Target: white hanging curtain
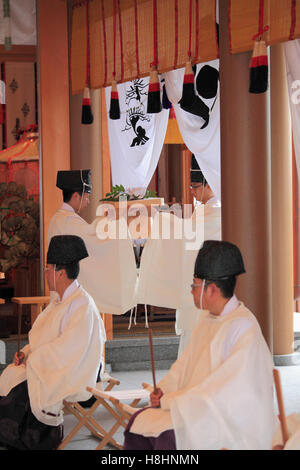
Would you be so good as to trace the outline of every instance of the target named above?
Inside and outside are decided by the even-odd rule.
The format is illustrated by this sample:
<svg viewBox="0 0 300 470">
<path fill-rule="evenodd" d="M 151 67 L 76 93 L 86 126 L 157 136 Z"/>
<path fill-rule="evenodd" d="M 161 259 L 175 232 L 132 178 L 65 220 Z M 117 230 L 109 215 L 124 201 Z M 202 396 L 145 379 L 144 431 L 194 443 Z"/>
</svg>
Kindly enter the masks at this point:
<svg viewBox="0 0 300 470">
<path fill-rule="evenodd" d="M 108 115 L 108 130 L 111 162 L 112 182 L 113 185 L 123 185 L 126 189 L 143 196 L 148 186 L 157 166 L 164 140 L 168 123 L 169 109 L 162 109 L 161 113 L 153 114 L 147 114 L 147 104 L 149 77 L 145 77 L 117 85 L 118 91 L 121 117 L 115 121 L 109 118 L 111 86 L 105 89 L 106 95 L 106 107 Z"/>
<path fill-rule="evenodd" d="M 37 41 L 36 36 L 36 0 L 12 0 L 9 2 L 10 22 L 10 28 L 12 44 L 17 45 L 36 45 Z M 0 44 L 4 44 L 6 25 L 5 26 L 6 21 L 3 15 L 3 0 L 0 3 Z"/>
<path fill-rule="evenodd" d="M 209 109 L 209 120 L 207 126 L 201 129 L 201 127 L 205 124 L 205 120 L 201 117 L 186 111 L 181 108 L 179 102 L 182 96 L 184 75 L 185 69 L 181 69 L 173 70 L 164 74 L 165 81 L 168 98 L 173 104 L 174 109 L 180 132 L 185 143 L 189 149 L 194 154 L 203 173 L 218 200 L 221 200 L 220 154 L 220 130 L 219 85 L 215 97 L 207 99 L 200 95 L 197 90 L 196 83 L 194 86 L 196 95 Z M 196 65 L 195 82 L 201 69 L 206 65 L 219 70 L 219 59 L 199 64 Z"/>
<path fill-rule="evenodd" d="M 284 43 L 288 86 L 288 90 L 290 105 L 292 124 L 294 147 L 298 176 L 300 179 L 300 40 L 295 40 Z"/>
</svg>

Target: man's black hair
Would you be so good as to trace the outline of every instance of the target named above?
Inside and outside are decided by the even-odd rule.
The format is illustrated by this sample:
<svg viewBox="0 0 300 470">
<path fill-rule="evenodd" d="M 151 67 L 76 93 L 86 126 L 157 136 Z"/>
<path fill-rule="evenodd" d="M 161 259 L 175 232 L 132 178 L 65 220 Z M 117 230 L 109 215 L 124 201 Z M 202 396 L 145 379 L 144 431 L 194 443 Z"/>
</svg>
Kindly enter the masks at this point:
<svg viewBox="0 0 300 470">
<path fill-rule="evenodd" d="M 231 298 L 234 294 L 234 292 L 236 284 L 236 276 L 231 276 L 225 279 L 213 280 L 205 280 L 205 285 L 204 290 L 209 284 L 213 283 L 220 289 L 221 293 L 224 298 Z"/>
<path fill-rule="evenodd" d="M 79 262 L 77 261 L 66 265 L 57 265 L 55 266 L 55 270 L 58 271 L 64 269 L 66 272 L 68 279 L 72 279 L 74 280 L 78 278 L 80 268 L 79 266 Z"/>
<path fill-rule="evenodd" d="M 68 203 L 72 197 L 72 195 L 76 192 L 81 196 L 82 196 L 82 191 L 72 191 L 63 190 L 63 201 L 66 203 Z"/>
</svg>

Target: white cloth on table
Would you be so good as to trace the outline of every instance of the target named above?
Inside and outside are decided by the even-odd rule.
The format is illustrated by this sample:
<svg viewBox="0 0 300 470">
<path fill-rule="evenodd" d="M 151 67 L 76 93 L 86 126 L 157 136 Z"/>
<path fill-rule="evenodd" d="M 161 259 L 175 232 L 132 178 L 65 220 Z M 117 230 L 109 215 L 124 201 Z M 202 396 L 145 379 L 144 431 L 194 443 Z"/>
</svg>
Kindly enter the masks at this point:
<svg viewBox="0 0 300 470">
<path fill-rule="evenodd" d="M 204 239 L 205 206 L 202 205 L 193 213 L 192 217 L 187 218 L 168 212 L 157 212 L 154 217 L 151 229 L 151 235 L 147 241 L 144 248 L 140 266 L 138 292 L 138 303 L 177 309 L 193 305 L 191 301 L 190 287 L 193 277 L 194 262 L 197 255 L 198 251 L 202 244 Z"/>
<path fill-rule="evenodd" d="M 206 311 L 202 311 L 199 321 L 191 336 L 191 340 L 185 351 L 177 360 L 166 375 L 157 385 L 164 393 L 161 402 L 161 409 L 148 409 L 138 415 L 132 425 L 130 432 L 149 436 L 149 430 L 153 429 L 152 420 L 160 417 L 161 427 L 155 426 L 155 436 L 170 428 L 170 417 L 175 431 L 177 450 L 254 449 L 271 449 L 272 439 L 276 420 L 273 395 L 273 366 L 272 357 L 263 337 L 255 316 L 241 303 L 234 311 L 225 311 L 223 315 L 215 316 Z M 233 298 L 231 306 L 236 304 Z"/>
<path fill-rule="evenodd" d="M 84 401 L 90 398 L 91 394 L 85 390 L 87 386 L 95 387 L 103 350 L 104 340 L 100 326 L 100 316 L 94 301 L 88 293 L 80 286 L 73 283 L 66 297 L 61 300 L 57 299 L 51 302 L 43 312 L 38 316 L 29 333 L 29 344 L 22 349 L 26 358 L 26 365 L 17 366 L 10 364 L 3 372 L 0 377 L 0 396 L 6 396 L 12 388 L 27 379 L 31 410 L 36 418 L 44 424 L 56 426 L 63 422 L 63 400 L 74 401 Z"/>
</svg>

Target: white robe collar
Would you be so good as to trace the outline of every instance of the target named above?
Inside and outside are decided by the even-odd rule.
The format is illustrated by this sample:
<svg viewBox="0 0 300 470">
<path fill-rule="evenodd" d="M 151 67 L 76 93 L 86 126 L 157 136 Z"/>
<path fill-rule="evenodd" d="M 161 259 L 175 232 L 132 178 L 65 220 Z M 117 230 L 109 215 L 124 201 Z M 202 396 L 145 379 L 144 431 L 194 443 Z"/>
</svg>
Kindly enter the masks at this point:
<svg viewBox="0 0 300 470">
<path fill-rule="evenodd" d="M 206 206 L 212 206 L 221 207 L 221 203 L 220 202 L 217 198 L 216 196 L 212 196 L 210 199 L 209 198 L 205 204 L 204 204 L 200 201 L 196 200 L 195 207 L 203 205 Z"/>
<path fill-rule="evenodd" d="M 55 292 L 55 296 L 54 303 L 60 303 L 64 301 L 66 299 L 71 296 L 80 285 L 76 279 L 67 287 L 67 288 L 64 292 L 64 293 L 61 300 L 59 295 L 56 291 L 52 291 Z"/>
<path fill-rule="evenodd" d="M 240 305 L 240 303 L 235 295 L 233 295 L 230 299 L 225 305 L 222 311 L 219 315 L 215 315 L 208 311 L 208 318 L 214 319 L 217 320 L 222 318 L 223 319 L 224 317 L 232 312 L 237 309 Z"/>
<path fill-rule="evenodd" d="M 235 295 L 234 294 L 226 304 L 225 304 L 224 308 L 221 313 L 220 316 L 224 316 L 227 314 L 228 314 L 233 311 L 239 307 L 240 303 Z"/>
<path fill-rule="evenodd" d="M 62 205 L 61 210 L 64 210 L 75 213 L 75 210 L 68 204 L 64 202 Z"/>
</svg>

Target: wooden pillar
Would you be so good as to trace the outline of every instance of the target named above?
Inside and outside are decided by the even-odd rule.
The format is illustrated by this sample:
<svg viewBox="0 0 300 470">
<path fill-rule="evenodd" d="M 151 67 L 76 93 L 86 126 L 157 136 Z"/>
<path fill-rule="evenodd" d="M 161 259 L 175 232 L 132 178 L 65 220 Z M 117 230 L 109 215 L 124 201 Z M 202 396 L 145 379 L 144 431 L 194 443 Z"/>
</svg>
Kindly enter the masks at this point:
<svg viewBox="0 0 300 470">
<path fill-rule="evenodd" d="M 44 265 L 47 249 L 47 232 L 50 219 L 62 203 L 60 190 L 56 188 L 56 182 L 57 170 L 70 170 L 69 105 L 69 79 L 68 56 L 68 28 L 67 3 L 60 0 L 45 1 L 39 0 L 37 4 L 37 21 L 38 43 L 37 53 L 38 75 L 40 156 L 40 196 L 41 218 L 41 264 Z M 41 286 L 44 287 L 46 291 L 48 286 Z"/>
<path fill-rule="evenodd" d="M 236 244 L 241 250 L 245 263 L 246 273 L 238 277 L 237 288 L 237 295 L 256 316 L 268 345 L 272 351 L 271 280 L 270 251 L 271 247 L 270 220 L 270 166 L 268 93 L 253 95 L 248 92 L 249 84 L 249 65 L 251 58 L 251 52 L 230 55 L 229 51 L 228 28 L 228 0 L 220 0 L 219 4 L 220 34 L 220 80 L 221 146 L 222 216 L 222 239 Z"/>
<path fill-rule="evenodd" d="M 293 310 L 293 216 L 292 193 L 292 149 L 291 124 L 284 51 L 282 44 L 270 46 L 270 79 L 271 101 L 271 166 L 272 188 L 272 291 L 274 348 L 275 364 L 284 366 L 284 357 L 276 358 L 294 353 Z"/>
<path fill-rule="evenodd" d="M 300 313 L 300 306 L 299 308 L 300 300 L 300 236 L 300 187 L 299 183 L 300 177 L 298 174 L 295 155 L 294 146 L 293 147 L 292 167 L 293 183 L 293 229 L 294 261 L 294 289 L 295 311 Z"/>
<path fill-rule="evenodd" d="M 105 194 L 111 190 L 111 177 L 110 154 L 109 145 L 108 130 L 107 117 L 105 97 L 105 92 L 104 87 L 101 91 L 101 131 L 102 153 L 102 196 L 105 197 Z M 107 339 L 109 340 L 113 339 L 113 314 L 103 314 L 103 318 L 106 332 Z"/>
</svg>

